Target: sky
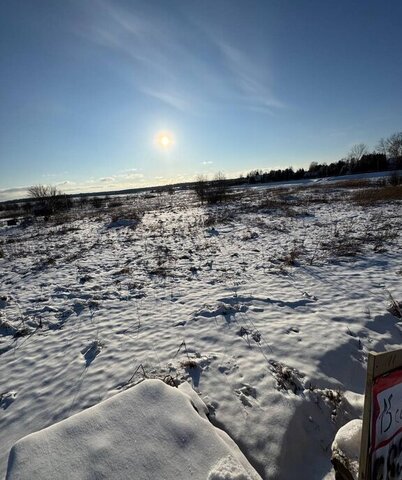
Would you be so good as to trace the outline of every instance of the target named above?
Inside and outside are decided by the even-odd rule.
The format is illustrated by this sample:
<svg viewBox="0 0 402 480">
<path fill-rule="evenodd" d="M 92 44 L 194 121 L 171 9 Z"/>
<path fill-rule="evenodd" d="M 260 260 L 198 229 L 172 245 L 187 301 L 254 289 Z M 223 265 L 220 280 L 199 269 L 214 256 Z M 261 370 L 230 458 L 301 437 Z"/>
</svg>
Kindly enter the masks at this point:
<svg viewBox="0 0 402 480">
<path fill-rule="evenodd" d="M 27 186 L 38 184 L 55 184 L 65 193 L 99 191 L 190 181 L 200 174 L 212 176 L 220 170 L 230 178 L 257 168 L 308 167 L 311 162 L 332 162 L 344 157 L 354 144 L 362 142 L 373 148 L 379 139 L 402 129 L 402 54 L 402 1 L 341 0 L 62 0 L 11 0 L 0 2 L 0 200 L 25 196 Z M 167 132 L 172 144 L 163 148 L 154 141 L 160 132 Z"/>
</svg>

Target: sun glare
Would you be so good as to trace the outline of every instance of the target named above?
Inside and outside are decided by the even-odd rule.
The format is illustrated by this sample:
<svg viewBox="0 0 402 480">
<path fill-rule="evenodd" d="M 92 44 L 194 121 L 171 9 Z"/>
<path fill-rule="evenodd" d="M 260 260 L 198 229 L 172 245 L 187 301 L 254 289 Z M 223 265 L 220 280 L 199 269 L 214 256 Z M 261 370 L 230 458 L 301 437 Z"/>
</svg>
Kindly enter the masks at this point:
<svg viewBox="0 0 402 480">
<path fill-rule="evenodd" d="M 164 149 L 168 149 L 174 145 L 174 140 L 173 135 L 169 132 L 159 132 L 156 136 L 156 144 L 160 147 Z"/>
</svg>

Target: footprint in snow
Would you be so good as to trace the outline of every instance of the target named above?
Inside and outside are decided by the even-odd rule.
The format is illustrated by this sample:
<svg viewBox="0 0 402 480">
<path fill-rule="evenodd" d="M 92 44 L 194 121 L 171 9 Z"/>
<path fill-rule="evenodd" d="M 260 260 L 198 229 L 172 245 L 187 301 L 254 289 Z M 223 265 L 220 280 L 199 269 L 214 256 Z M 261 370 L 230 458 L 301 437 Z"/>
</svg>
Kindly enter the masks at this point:
<svg viewBox="0 0 402 480">
<path fill-rule="evenodd" d="M 81 353 L 84 357 L 86 363 L 86 367 L 88 367 L 93 361 L 101 351 L 104 346 L 104 344 L 98 340 L 96 340 L 88 344 L 82 351 L 81 349 Z"/>
<path fill-rule="evenodd" d="M 259 313 L 264 312 L 264 308 L 258 307 L 251 307 L 251 310 L 254 312 Z"/>
<path fill-rule="evenodd" d="M 312 295 L 307 292 L 304 291 L 302 294 L 302 296 L 308 299 L 310 299 L 314 301 L 316 301 L 319 299 L 314 295 Z"/>
<path fill-rule="evenodd" d="M 4 411 L 5 410 L 13 403 L 16 398 L 17 394 L 18 393 L 14 391 L 11 391 L 7 392 L 0 394 L 0 409 L 1 407 Z"/>
<path fill-rule="evenodd" d="M 292 327 L 294 326 L 287 328 L 285 331 L 286 334 L 295 333 L 299 333 L 300 331 L 298 327 Z"/>
<path fill-rule="evenodd" d="M 210 228 L 206 230 L 206 234 L 210 236 L 217 236 L 219 235 L 219 231 L 217 230 L 213 227 Z"/>
<path fill-rule="evenodd" d="M 0 308 L 3 309 L 7 306 L 8 298 L 7 296 L 0 296 Z"/>
<path fill-rule="evenodd" d="M 250 399 L 251 398 L 256 399 L 257 395 L 257 393 L 256 388 L 251 386 L 247 384 L 243 384 L 243 386 L 238 389 L 235 390 L 235 394 L 237 395 L 239 399 L 245 407 L 252 407 L 253 405 Z"/>
<path fill-rule="evenodd" d="M 73 309 L 77 316 L 79 316 L 85 308 L 85 306 L 79 302 L 75 302 L 72 308 L 74 308 Z"/>
<path fill-rule="evenodd" d="M 194 317 L 194 320 L 198 320 L 199 317 L 211 318 L 221 316 L 225 318 L 228 323 L 235 319 L 235 315 L 239 313 L 244 313 L 248 311 L 248 306 L 239 304 L 237 305 L 232 305 L 223 303 L 219 303 L 216 308 L 210 307 L 205 308 L 197 312 Z"/>
<path fill-rule="evenodd" d="M 218 367 L 218 371 L 223 374 L 228 375 L 239 368 L 237 364 L 233 362 L 229 361 L 219 365 Z"/>
</svg>

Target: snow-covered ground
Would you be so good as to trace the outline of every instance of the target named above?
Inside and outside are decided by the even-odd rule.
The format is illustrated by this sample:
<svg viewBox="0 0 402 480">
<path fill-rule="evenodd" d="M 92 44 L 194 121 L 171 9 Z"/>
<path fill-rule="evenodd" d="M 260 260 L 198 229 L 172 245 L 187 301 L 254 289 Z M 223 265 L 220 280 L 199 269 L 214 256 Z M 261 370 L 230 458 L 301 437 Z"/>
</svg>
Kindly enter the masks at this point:
<svg viewBox="0 0 402 480">
<path fill-rule="evenodd" d="M 183 382 L 177 389 L 167 385 L 160 380 L 150 379 L 50 427 L 25 437 L 14 446 L 11 452 L 7 480 L 52 480 L 59 479 L 78 480 L 96 478 L 123 480 L 130 478 L 149 480 L 159 479 L 170 480 L 262 480 L 229 436 L 213 426 L 206 417 L 207 408 L 187 382 Z"/>
<path fill-rule="evenodd" d="M 188 381 L 209 407 L 211 420 L 233 438 L 247 458 L 264 479 L 332 479 L 330 459 L 332 442 L 338 427 L 361 414 L 367 352 L 394 348 L 401 344 L 400 320 L 387 311 L 390 295 L 402 301 L 401 202 L 359 207 L 349 199 L 352 190 L 329 185 L 236 191 L 235 198 L 220 206 L 202 207 L 190 191 L 153 197 L 131 196 L 124 206 L 109 211 L 77 211 L 74 218 L 22 227 L 1 227 L 0 245 L 4 258 L 0 258 L 0 476 L 5 474 L 10 449 L 18 439 L 96 404 L 146 377 L 164 379 L 169 383 Z"/>
</svg>

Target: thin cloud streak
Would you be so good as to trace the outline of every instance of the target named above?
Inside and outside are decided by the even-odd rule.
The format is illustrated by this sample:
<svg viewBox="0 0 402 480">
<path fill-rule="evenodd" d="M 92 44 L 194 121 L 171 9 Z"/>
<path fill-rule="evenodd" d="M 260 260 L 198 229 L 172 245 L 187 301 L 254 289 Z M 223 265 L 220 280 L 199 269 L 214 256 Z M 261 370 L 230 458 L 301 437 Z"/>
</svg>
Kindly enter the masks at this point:
<svg viewBox="0 0 402 480">
<path fill-rule="evenodd" d="M 140 90 L 147 95 L 157 99 L 178 110 L 184 112 L 190 110 L 190 103 L 183 98 L 175 94 L 170 93 L 161 91 L 153 90 L 149 88 L 144 87 L 140 87 Z"/>
<path fill-rule="evenodd" d="M 232 73 L 234 82 L 237 84 L 242 94 L 242 100 L 251 107 L 264 109 L 283 108 L 286 106 L 274 97 L 270 87 L 271 82 L 267 73 L 261 67 L 257 68 L 255 62 L 250 61 L 250 56 L 238 49 L 228 44 L 221 41 L 215 41 L 222 54 L 225 62 L 228 68 Z"/>
<path fill-rule="evenodd" d="M 244 108 L 269 113 L 276 109 L 284 108 L 284 104 L 274 97 L 270 76 L 265 64 L 261 59 L 234 47 L 227 39 L 218 39 L 212 32 L 209 26 L 195 24 L 188 18 L 191 27 L 187 30 L 177 29 L 174 24 L 169 23 L 169 17 L 163 16 L 156 10 L 147 14 L 137 9 L 135 14 L 109 1 L 98 0 L 96 14 L 92 13 L 92 28 L 82 27 L 78 34 L 99 47 L 116 52 L 129 62 L 121 66 L 137 89 L 146 95 L 180 111 L 198 113 L 200 108 L 218 108 L 235 102 Z M 200 40 L 194 45 L 193 34 L 195 29 Z"/>
</svg>

